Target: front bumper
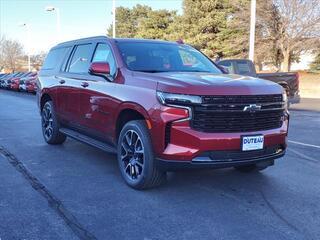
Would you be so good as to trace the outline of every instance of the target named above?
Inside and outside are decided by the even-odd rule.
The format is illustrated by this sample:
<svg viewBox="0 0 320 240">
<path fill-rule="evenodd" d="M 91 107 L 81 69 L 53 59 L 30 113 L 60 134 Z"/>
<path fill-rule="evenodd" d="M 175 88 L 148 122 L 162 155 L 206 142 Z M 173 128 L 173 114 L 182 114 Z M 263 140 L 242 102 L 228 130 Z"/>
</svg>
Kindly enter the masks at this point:
<svg viewBox="0 0 320 240">
<path fill-rule="evenodd" d="M 275 159 L 283 157 L 286 151 L 284 147 L 285 146 L 277 145 L 273 147 L 277 150 L 275 152 L 267 154 L 262 154 L 260 155 L 259 151 L 252 151 L 251 155 L 243 156 L 241 152 L 238 152 L 238 156 L 234 153 L 237 151 L 229 151 L 233 157 L 229 157 L 230 155 L 227 151 L 215 152 L 221 154 L 225 154 L 225 157 L 220 158 L 214 158 L 210 156 L 199 156 L 194 158 L 190 161 L 168 160 L 157 158 L 156 161 L 157 167 L 162 170 L 168 171 L 172 171 L 182 169 L 192 169 L 197 168 L 195 169 L 208 168 L 224 168 L 240 166 L 248 165 L 263 162 L 267 162 L 272 166 Z M 253 154 L 253 152 L 257 152 Z"/>
<path fill-rule="evenodd" d="M 151 133 L 154 151 L 156 156 L 159 167 L 173 169 L 177 168 L 210 167 L 218 168 L 225 167 L 230 167 L 240 165 L 246 165 L 261 161 L 271 161 L 284 155 L 287 144 L 287 138 L 289 122 L 289 115 L 286 114 L 280 128 L 259 131 L 241 132 L 212 133 L 197 131 L 190 126 L 190 121 L 186 120 L 180 121 L 180 119 L 186 119 L 188 116 L 184 109 L 164 108 L 160 112 L 160 117 L 161 121 L 157 121 L 158 125 L 152 128 Z M 264 146 L 263 150 L 246 152 L 241 150 L 241 140 L 243 136 L 249 136 L 252 135 L 264 135 Z M 275 151 L 268 151 L 273 148 Z"/>
<path fill-rule="evenodd" d="M 18 91 L 20 90 L 19 85 L 13 84 L 15 85 L 11 85 L 10 88 L 11 90 Z"/>
<path fill-rule="evenodd" d="M 171 124 L 170 140 L 164 151 L 157 155 L 159 158 L 168 160 L 189 161 L 189 162 L 198 157 L 201 156 L 207 152 L 236 151 L 240 151 L 241 147 L 241 137 L 249 135 L 264 135 L 264 149 L 279 145 L 285 150 L 287 142 L 287 135 L 289 119 L 283 122 L 283 123 L 281 128 L 262 131 L 234 133 L 206 133 L 197 131 L 188 126 L 188 122 Z"/>
<path fill-rule="evenodd" d="M 31 93 L 35 93 L 37 90 L 37 88 L 33 86 L 27 86 L 26 89 L 27 92 Z"/>
<path fill-rule="evenodd" d="M 26 91 L 27 89 L 26 90 L 26 85 L 20 85 L 19 87 L 20 91 Z"/>
</svg>

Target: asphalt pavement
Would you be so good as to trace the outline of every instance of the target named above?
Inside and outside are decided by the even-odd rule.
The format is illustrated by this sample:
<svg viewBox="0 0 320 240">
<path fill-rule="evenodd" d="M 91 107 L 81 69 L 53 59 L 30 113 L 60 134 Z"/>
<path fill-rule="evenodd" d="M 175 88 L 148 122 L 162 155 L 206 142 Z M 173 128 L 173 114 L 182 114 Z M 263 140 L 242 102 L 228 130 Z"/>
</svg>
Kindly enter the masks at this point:
<svg viewBox="0 0 320 240">
<path fill-rule="evenodd" d="M 159 239 L 286 239 L 320 239 L 320 99 L 303 100 L 303 104 L 292 106 L 290 122 L 289 147 L 286 156 L 276 161 L 275 165 L 260 173 L 244 174 L 231 169 L 190 171 L 170 173 L 166 184 L 158 188 L 145 191 L 136 191 L 125 185 L 118 170 L 115 156 L 68 138 L 64 144 L 59 146 L 48 146 L 42 138 L 39 115 L 35 96 L 27 94 L 0 90 L 0 240 L 25 239 L 116 239 L 140 239 L 144 240 Z"/>
</svg>

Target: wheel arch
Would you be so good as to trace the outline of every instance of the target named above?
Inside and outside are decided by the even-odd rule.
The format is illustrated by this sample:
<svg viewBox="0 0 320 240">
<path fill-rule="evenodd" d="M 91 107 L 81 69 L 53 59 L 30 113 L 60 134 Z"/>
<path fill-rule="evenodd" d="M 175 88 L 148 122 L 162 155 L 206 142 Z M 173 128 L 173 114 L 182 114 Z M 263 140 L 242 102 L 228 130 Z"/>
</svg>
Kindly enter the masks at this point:
<svg viewBox="0 0 320 240">
<path fill-rule="evenodd" d="M 52 100 L 52 97 L 47 93 L 43 93 L 45 94 L 42 94 L 40 101 L 40 111 L 41 111 L 43 107 L 46 102 Z"/>
<path fill-rule="evenodd" d="M 287 92 L 288 95 L 290 91 L 290 87 L 288 83 L 286 82 L 278 82 L 278 84 L 284 88 Z"/>
<path fill-rule="evenodd" d="M 117 141 L 120 134 L 121 130 L 126 123 L 133 120 L 145 120 L 149 128 L 149 118 L 150 120 L 148 113 L 141 105 L 135 103 L 129 102 L 125 102 L 127 103 L 122 103 L 120 107 L 118 109 L 116 116 L 114 120 L 115 124 L 115 132 L 114 137 L 115 141 Z"/>
</svg>

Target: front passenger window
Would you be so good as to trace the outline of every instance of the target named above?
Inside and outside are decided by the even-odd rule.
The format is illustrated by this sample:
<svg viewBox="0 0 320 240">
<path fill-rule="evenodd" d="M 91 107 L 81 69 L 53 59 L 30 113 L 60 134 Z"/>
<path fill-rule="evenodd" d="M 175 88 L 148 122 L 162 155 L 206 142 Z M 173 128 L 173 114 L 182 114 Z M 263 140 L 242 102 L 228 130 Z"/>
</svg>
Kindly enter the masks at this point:
<svg viewBox="0 0 320 240">
<path fill-rule="evenodd" d="M 116 71 L 116 67 L 115 60 L 113 56 L 111 48 L 107 44 L 99 43 L 97 46 L 92 62 L 108 62 L 110 67 L 110 75 L 113 76 L 115 75 Z"/>
<path fill-rule="evenodd" d="M 90 44 L 85 44 L 83 45 L 79 45 L 77 46 L 75 51 L 70 62 L 69 68 L 69 72 L 74 73 L 78 73 L 82 74 L 84 73 L 88 73 L 88 71 L 92 54 L 91 49 L 92 45 Z"/>
<path fill-rule="evenodd" d="M 229 73 L 234 73 L 234 70 L 231 62 L 226 61 L 224 62 L 219 62 L 218 65 L 220 65 L 228 69 Z"/>
</svg>

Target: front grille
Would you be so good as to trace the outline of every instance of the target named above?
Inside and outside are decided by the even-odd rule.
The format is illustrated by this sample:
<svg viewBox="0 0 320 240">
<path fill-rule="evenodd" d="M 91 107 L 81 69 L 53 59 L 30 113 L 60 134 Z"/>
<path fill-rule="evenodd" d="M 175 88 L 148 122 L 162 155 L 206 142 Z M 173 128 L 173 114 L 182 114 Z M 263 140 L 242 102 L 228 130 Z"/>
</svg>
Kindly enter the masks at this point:
<svg viewBox="0 0 320 240">
<path fill-rule="evenodd" d="M 280 94 L 275 94 L 271 95 L 244 95 L 224 96 L 203 96 L 202 99 L 202 103 L 205 104 L 235 104 L 244 103 L 248 104 L 259 103 L 268 103 L 281 102 L 282 100 L 282 95 Z"/>
<path fill-rule="evenodd" d="M 192 128 L 199 131 L 216 133 L 237 132 L 242 132 L 266 130 L 273 129 L 281 127 L 284 113 L 284 103 L 282 100 L 282 95 L 251 95 L 249 96 L 204 96 L 201 105 L 195 105 L 193 108 L 193 117 L 191 123 Z M 244 107 L 254 104 L 261 106 L 262 109 L 250 111 L 244 111 Z"/>
</svg>

